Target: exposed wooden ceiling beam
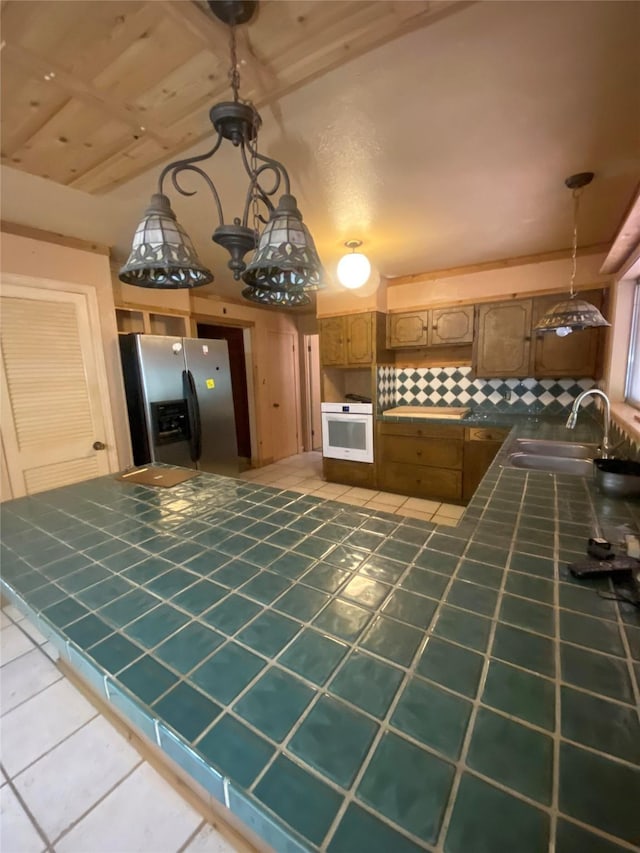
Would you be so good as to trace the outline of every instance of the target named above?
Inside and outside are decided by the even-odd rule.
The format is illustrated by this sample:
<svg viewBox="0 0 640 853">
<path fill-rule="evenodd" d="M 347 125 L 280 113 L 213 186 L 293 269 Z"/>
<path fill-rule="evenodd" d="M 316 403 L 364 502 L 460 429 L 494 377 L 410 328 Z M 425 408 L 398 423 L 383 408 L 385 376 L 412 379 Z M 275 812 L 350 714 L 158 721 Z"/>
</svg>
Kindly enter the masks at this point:
<svg viewBox="0 0 640 853">
<path fill-rule="evenodd" d="M 411 284 L 456 276 L 512 267 L 527 264 L 539 263 L 571 258 L 571 249 L 563 249 L 538 254 L 513 257 L 452 268 L 435 270 L 403 276 L 386 279 L 387 285 L 392 286 Z M 609 243 L 600 243 L 578 249 L 578 256 L 607 252 Z"/>
<path fill-rule="evenodd" d="M 60 87 L 67 95 L 76 97 L 92 106 L 97 107 L 131 128 L 135 137 L 145 134 L 160 144 L 172 144 L 163 131 L 149 125 L 146 115 L 134 105 L 124 105 L 112 99 L 104 92 L 69 73 L 59 64 L 43 58 L 20 45 L 6 41 L 3 50 L 4 58 L 17 63 L 36 76 L 48 80 L 50 85 Z"/>
</svg>

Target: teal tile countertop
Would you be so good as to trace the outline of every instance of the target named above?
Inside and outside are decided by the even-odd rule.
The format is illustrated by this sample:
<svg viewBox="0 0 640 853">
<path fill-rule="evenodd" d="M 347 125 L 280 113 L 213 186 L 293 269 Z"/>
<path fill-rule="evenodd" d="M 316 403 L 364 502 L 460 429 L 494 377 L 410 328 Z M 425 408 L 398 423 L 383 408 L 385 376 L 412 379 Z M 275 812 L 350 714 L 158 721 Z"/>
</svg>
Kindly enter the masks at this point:
<svg viewBox="0 0 640 853">
<path fill-rule="evenodd" d="M 450 853 L 619 853 L 640 848 L 640 612 L 612 599 L 608 580 L 575 581 L 565 565 L 582 556 L 596 516 L 607 529 L 640 525 L 640 505 L 598 497 L 585 479 L 503 468 L 501 454 L 488 472 L 457 527 L 444 527 L 205 473 L 169 491 L 144 487 L 106 477 L 2 505 L 2 589 L 5 596 L 30 617 L 84 679 L 211 794 L 277 851 L 327 850 L 331 853 L 413 853 L 422 849 Z M 527 423 L 519 433 L 553 438 L 558 426 Z"/>
</svg>

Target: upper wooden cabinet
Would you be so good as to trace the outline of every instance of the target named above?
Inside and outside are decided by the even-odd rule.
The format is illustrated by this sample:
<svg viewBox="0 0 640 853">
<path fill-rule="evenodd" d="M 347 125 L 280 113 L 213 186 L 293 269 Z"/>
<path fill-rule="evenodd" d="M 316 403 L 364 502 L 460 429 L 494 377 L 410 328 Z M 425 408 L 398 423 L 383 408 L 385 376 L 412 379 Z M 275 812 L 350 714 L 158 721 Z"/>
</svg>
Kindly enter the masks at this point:
<svg viewBox="0 0 640 853">
<path fill-rule="evenodd" d="M 388 315 L 388 347 L 395 348 L 428 347 L 472 343 L 473 337 L 474 305 L 466 305 L 394 314 Z"/>
<path fill-rule="evenodd" d="M 393 348 L 427 346 L 429 326 L 429 311 L 416 311 L 388 315 L 388 347 Z"/>
<path fill-rule="evenodd" d="M 381 346 L 384 333 L 384 316 L 374 312 L 319 319 L 320 349 L 321 362 L 325 366 L 364 366 L 372 364 L 375 360 L 377 351 Z"/>
<path fill-rule="evenodd" d="M 561 338 L 553 333 L 535 333 L 535 340 L 533 358 L 532 375 L 541 378 L 555 378 L 564 376 L 597 378 L 600 374 L 599 358 L 604 337 L 604 329 L 584 329 Z M 542 315 L 565 297 L 561 293 L 548 296 L 534 298 L 533 303 L 532 325 L 535 326 Z M 600 309 L 604 306 L 602 290 L 580 292 L 580 296 Z"/>
<path fill-rule="evenodd" d="M 476 329 L 473 351 L 473 368 L 476 376 L 489 378 L 526 377 L 545 378 L 580 377 L 599 378 L 600 366 L 604 329 L 588 329 L 562 337 L 549 333 L 536 333 L 534 328 L 540 317 L 555 304 L 563 299 L 562 293 L 547 296 L 501 303 L 491 303 L 478 306 Z M 592 290 L 580 294 L 600 309 L 603 305 L 602 290 Z"/>
<path fill-rule="evenodd" d="M 465 344 L 473 342 L 474 324 L 474 305 L 456 306 L 446 308 L 432 309 L 431 314 L 429 346 Z"/>
<path fill-rule="evenodd" d="M 329 318 L 319 320 L 320 360 L 325 365 L 343 365 L 346 360 L 346 317 L 341 316 Z"/>
<path fill-rule="evenodd" d="M 477 313 L 476 332 L 474 337 L 472 363 L 476 376 L 489 378 L 520 377 L 530 376 L 532 300 L 520 300 L 503 303 L 491 303 L 479 305 Z"/>
</svg>

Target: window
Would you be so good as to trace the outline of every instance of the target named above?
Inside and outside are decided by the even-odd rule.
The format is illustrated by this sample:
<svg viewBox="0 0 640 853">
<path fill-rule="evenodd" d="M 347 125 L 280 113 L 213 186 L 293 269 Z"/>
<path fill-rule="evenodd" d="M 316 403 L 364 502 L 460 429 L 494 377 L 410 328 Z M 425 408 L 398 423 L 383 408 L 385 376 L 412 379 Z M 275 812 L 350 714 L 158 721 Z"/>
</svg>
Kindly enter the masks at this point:
<svg viewBox="0 0 640 853">
<path fill-rule="evenodd" d="M 633 306 L 633 311 L 626 380 L 625 397 L 627 402 L 635 407 L 640 408 L 640 281 L 635 287 Z"/>
</svg>

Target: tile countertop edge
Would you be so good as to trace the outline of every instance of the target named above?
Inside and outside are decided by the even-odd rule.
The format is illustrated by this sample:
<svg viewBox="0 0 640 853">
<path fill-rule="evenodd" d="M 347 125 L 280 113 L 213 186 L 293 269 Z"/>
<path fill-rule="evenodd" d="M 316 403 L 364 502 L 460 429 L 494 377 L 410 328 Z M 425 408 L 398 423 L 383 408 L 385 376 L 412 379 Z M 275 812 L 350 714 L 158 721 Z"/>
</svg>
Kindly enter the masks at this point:
<svg viewBox="0 0 640 853">
<path fill-rule="evenodd" d="M 168 766 L 174 763 L 189 776 L 210 796 L 227 809 L 244 825 L 280 853 L 310 853 L 318 848 L 310 844 L 254 798 L 251 793 L 240 788 L 229 778 L 218 772 L 194 747 L 189 745 L 185 740 L 115 677 L 90 658 L 40 613 L 36 613 L 21 596 L 7 582 L 0 578 L 0 592 L 6 600 L 24 614 L 55 648 L 62 659 L 91 693 L 114 708 L 116 713 L 140 737 L 159 749 L 168 759 Z"/>
</svg>

